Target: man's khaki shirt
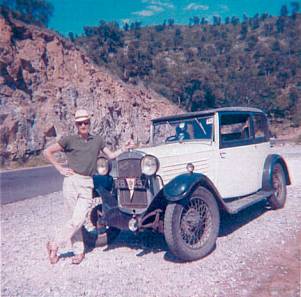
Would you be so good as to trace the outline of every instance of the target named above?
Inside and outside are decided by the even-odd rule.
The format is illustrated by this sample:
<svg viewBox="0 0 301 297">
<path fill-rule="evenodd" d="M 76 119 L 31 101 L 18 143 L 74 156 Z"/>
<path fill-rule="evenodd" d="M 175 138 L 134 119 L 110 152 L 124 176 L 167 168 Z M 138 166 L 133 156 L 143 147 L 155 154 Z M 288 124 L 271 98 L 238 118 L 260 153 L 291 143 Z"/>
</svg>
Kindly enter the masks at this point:
<svg viewBox="0 0 301 297">
<path fill-rule="evenodd" d="M 87 141 L 79 135 L 69 135 L 61 138 L 58 142 L 61 147 L 66 155 L 68 162 L 69 167 L 74 171 L 79 174 L 87 176 L 91 176 L 97 173 L 97 158 L 100 151 L 104 149 L 105 144 L 102 138 L 98 135 L 88 135 Z"/>
</svg>

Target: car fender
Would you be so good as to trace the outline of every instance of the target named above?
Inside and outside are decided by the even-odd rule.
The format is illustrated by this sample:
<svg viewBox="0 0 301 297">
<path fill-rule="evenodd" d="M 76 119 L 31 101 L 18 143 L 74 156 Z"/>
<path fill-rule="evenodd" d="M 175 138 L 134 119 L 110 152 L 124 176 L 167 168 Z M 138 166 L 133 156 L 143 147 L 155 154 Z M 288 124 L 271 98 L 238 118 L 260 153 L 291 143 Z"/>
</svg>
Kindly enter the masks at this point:
<svg viewBox="0 0 301 297">
<path fill-rule="evenodd" d="M 110 192 L 111 190 L 112 192 L 113 184 L 113 180 L 112 176 L 108 175 L 94 175 L 93 177 L 93 181 L 94 189 L 96 192 L 101 191 L 97 189 L 99 188 L 103 188 Z"/>
<path fill-rule="evenodd" d="M 273 168 L 276 163 L 280 163 L 282 166 L 284 170 L 286 182 L 287 186 L 291 184 L 291 180 L 289 174 L 288 167 L 285 161 L 280 155 L 276 154 L 270 154 L 272 155 L 268 155 L 265 161 L 262 179 L 262 186 L 263 190 L 268 190 L 266 191 L 273 189 L 272 176 Z"/>
<path fill-rule="evenodd" d="M 98 196 L 102 198 L 103 212 L 105 212 L 112 208 L 114 208 L 118 206 L 117 200 L 112 193 L 113 182 L 113 178 L 111 176 L 107 175 L 103 176 L 99 175 L 94 175 L 93 178 L 94 190 L 93 188 L 94 195 L 95 197 L 99 197 Z"/>
<path fill-rule="evenodd" d="M 223 208 L 227 208 L 221 196 L 211 180 L 205 175 L 200 173 L 186 173 L 178 176 L 172 179 L 163 189 L 163 194 L 165 198 L 170 202 L 176 202 L 186 198 L 198 185 L 204 186 L 205 187 L 212 192 L 215 197 L 219 203 Z"/>
</svg>

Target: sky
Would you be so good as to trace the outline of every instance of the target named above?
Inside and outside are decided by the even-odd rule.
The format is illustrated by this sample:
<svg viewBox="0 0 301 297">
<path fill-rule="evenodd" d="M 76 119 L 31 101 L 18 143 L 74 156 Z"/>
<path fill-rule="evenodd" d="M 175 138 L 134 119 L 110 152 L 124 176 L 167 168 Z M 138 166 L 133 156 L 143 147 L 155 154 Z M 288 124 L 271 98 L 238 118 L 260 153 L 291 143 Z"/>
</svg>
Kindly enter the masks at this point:
<svg viewBox="0 0 301 297">
<path fill-rule="evenodd" d="M 253 17 L 256 13 L 260 14 L 266 12 L 272 15 L 279 15 L 280 9 L 283 4 L 286 4 L 290 11 L 290 2 L 293 0 L 222 0 L 218 1 L 214 0 L 205 0 L 201 1 L 195 0 L 47 0 L 54 5 L 55 10 L 49 24 L 50 28 L 60 32 L 62 34 L 67 35 L 70 31 L 80 35 L 83 31 L 83 26 L 97 26 L 100 20 L 111 21 L 116 21 L 122 25 L 125 22 L 141 21 L 143 25 L 147 25 L 162 24 L 165 19 L 172 18 L 179 24 L 188 24 L 189 18 L 193 16 L 205 17 L 211 22 L 213 16 L 219 16 L 224 20 L 226 16 L 236 16 L 241 17 L 245 14 Z"/>
</svg>

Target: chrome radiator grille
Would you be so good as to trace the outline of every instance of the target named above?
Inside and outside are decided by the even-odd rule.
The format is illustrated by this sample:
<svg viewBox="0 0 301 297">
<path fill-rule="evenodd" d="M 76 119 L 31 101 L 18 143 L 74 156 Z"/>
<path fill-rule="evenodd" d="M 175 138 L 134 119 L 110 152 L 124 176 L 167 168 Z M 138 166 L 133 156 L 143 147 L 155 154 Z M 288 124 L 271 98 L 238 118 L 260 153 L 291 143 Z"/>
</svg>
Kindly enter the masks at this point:
<svg viewBox="0 0 301 297">
<path fill-rule="evenodd" d="M 130 158 L 126 159 L 124 158 L 117 161 L 117 178 L 115 182 L 115 185 L 118 191 L 118 197 L 120 206 L 124 208 L 134 209 L 138 208 L 139 209 L 147 208 L 148 204 L 146 188 L 146 181 L 143 179 L 141 174 L 140 159 L 134 158 Z"/>
<path fill-rule="evenodd" d="M 118 173 L 117 174 L 118 177 L 128 177 L 126 178 L 135 177 L 139 177 L 141 176 L 140 159 L 125 159 L 118 161 L 117 166 Z"/>
</svg>

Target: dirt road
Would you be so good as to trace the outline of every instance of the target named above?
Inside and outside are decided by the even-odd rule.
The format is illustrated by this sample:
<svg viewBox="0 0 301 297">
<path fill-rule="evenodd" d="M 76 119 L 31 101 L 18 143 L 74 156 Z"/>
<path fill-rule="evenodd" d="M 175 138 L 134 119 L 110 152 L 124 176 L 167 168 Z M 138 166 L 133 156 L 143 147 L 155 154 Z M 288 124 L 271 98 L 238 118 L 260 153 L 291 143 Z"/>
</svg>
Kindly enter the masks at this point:
<svg viewBox="0 0 301 297">
<path fill-rule="evenodd" d="M 2 230 L 2 256 L 1 293 L 3 297 L 30 297 L 37 296 L 41 297 L 118 296 L 146 297 L 160 296 L 164 297 L 168 296 L 229 297 L 300 297 L 300 257 L 301 223 L 301 152 L 299 148 L 283 149 L 287 157 L 293 183 L 288 189 L 287 203 L 284 209 L 273 211 L 268 208 L 265 203 L 260 203 L 234 216 L 223 215 L 220 232 L 215 250 L 204 259 L 189 263 L 180 263 L 170 254 L 162 236 L 149 232 L 136 235 L 123 231 L 114 244 L 106 248 L 96 248 L 88 253 L 84 262 L 74 267 L 68 254 L 57 264 L 52 266 L 48 263 L 45 246 L 46 241 L 56 232 L 55 227 L 63 222 L 63 205 L 61 192 L 55 193 L 2 206 L 1 224 Z"/>
</svg>

